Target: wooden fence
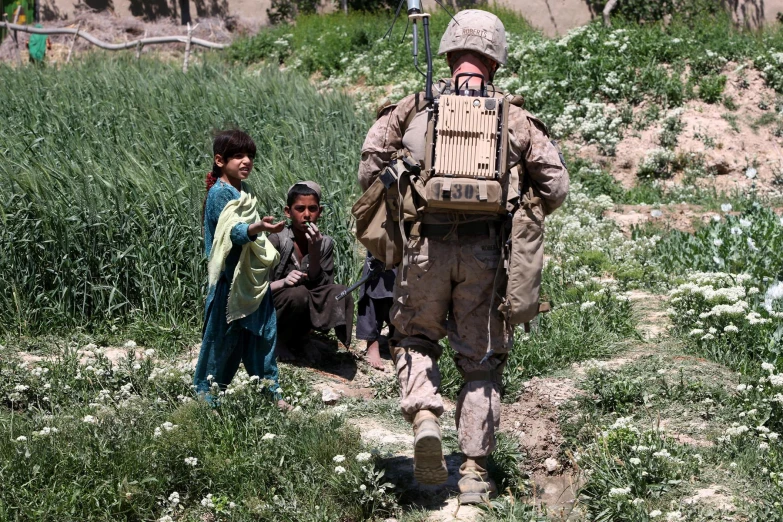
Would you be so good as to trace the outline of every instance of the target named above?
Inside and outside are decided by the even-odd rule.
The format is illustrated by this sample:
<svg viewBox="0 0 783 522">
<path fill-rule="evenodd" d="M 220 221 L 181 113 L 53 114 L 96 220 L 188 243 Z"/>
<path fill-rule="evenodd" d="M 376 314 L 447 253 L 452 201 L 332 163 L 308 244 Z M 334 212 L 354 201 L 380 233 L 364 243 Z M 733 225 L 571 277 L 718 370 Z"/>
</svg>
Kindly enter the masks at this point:
<svg viewBox="0 0 783 522">
<path fill-rule="evenodd" d="M 99 48 L 112 51 L 130 49 L 136 49 L 136 57 L 140 56 L 141 50 L 144 46 L 171 43 L 185 43 L 185 52 L 183 64 L 183 72 L 187 73 L 192 44 L 210 49 L 226 49 L 229 44 L 223 44 L 192 37 L 192 33 L 198 25 L 192 26 L 187 23 L 187 35 L 177 36 L 146 37 L 146 32 L 143 38 L 122 43 L 107 43 L 80 29 L 81 22 L 76 29 L 66 28 L 38 28 L 25 25 L 19 25 L 15 23 L 18 19 L 19 8 L 14 17 L 14 23 L 9 22 L 5 13 L 4 21 L 0 22 L 0 29 L 10 30 L 16 46 L 18 58 L 21 64 L 21 52 L 16 32 L 22 32 L 34 34 L 57 35 L 74 35 L 69 50 L 66 63 L 70 61 L 74 44 L 77 38 L 81 37 Z"/>
</svg>

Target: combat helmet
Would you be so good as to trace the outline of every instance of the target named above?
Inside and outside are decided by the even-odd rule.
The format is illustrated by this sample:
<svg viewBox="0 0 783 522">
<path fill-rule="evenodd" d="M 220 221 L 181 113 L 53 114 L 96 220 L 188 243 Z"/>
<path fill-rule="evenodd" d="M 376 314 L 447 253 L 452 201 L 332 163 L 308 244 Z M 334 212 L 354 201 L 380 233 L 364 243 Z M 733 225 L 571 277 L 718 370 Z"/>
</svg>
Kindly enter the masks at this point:
<svg viewBox="0 0 783 522">
<path fill-rule="evenodd" d="M 450 52 L 459 51 L 473 51 L 493 60 L 501 65 L 505 65 L 507 58 L 507 44 L 505 30 L 503 23 L 496 15 L 483 10 L 469 9 L 458 12 L 448 26 L 441 40 L 438 54 L 443 55 Z"/>
</svg>

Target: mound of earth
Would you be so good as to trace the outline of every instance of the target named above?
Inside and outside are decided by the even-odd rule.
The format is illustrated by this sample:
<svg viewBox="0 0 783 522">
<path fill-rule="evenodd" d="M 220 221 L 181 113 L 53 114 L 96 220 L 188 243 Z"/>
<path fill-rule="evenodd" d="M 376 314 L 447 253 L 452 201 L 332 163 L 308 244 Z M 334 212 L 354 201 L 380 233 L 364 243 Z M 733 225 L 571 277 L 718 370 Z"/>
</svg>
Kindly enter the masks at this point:
<svg viewBox="0 0 783 522">
<path fill-rule="evenodd" d="M 740 64 L 729 62 L 721 72 L 727 78 L 723 99 L 731 99 L 734 104 L 731 109 L 722 103 L 709 104 L 699 100 L 690 100 L 682 106 L 681 115 L 682 129 L 673 153 L 682 158 L 702 158 L 704 171 L 714 175 L 714 184 L 717 191 L 747 190 L 753 187 L 764 193 L 781 194 L 783 179 L 783 118 L 779 115 L 776 105 L 777 95 L 773 89 L 767 86 L 761 73 L 749 63 Z M 605 166 L 626 189 L 636 184 L 639 166 L 651 150 L 662 148 L 659 139 L 666 113 L 662 109 L 660 118 L 641 131 L 628 128 L 616 148 L 616 155 L 612 157 L 601 155 L 595 145 L 574 147 L 576 155 Z M 672 179 L 666 181 L 666 185 L 682 185 L 684 173 L 678 171 Z M 650 102 L 644 102 L 633 110 L 636 120 L 649 108 Z"/>
</svg>

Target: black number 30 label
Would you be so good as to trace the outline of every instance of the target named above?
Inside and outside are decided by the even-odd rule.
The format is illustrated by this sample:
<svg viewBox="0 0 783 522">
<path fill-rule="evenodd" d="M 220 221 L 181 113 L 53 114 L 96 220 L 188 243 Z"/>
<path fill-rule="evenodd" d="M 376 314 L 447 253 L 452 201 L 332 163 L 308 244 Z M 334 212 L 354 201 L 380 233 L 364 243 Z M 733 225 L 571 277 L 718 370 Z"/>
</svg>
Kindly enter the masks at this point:
<svg viewBox="0 0 783 522">
<path fill-rule="evenodd" d="M 450 193 L 450 200 L 471 200 L 476 199 L 478 202 L 479 198 L 473 185 L 453 184 Z"/>
</svg>

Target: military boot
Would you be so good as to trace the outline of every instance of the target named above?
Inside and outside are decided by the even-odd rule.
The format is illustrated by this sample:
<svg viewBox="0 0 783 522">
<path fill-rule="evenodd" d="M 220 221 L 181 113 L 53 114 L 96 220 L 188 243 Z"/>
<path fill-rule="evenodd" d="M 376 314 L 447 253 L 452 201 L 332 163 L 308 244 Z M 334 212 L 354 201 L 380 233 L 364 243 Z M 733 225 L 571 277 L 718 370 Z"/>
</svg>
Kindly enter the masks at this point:
<svg viewBox="0 0 783 522">
<path fill-rule="evenodd" d="M 460 472 L 461 478 L 458 483 L 460 493 L 459 500 L 460 505 L 484 503 L 497 494 L 497 489 L 495 483 L 489 476 L 487 472 L 487 457 L 481 458 L 467 458 L 460 468 Z"/>
<path fill-rule="evenodd" d="M 437 416 L 429 410 L 422 410 L 416 413 L 413 424 L 414 434 L 414 477 L 421 484 L 433 485 L 445 482 L 448 478 L 448 472 L 442 451 L 441 440 L 441 432 Z"/>
</svg>

